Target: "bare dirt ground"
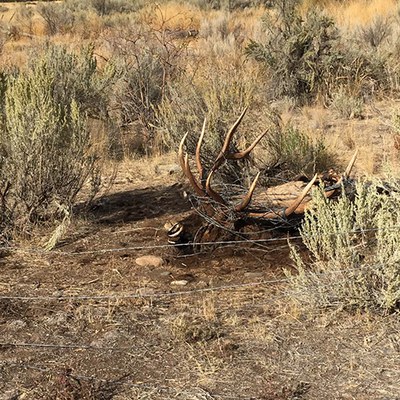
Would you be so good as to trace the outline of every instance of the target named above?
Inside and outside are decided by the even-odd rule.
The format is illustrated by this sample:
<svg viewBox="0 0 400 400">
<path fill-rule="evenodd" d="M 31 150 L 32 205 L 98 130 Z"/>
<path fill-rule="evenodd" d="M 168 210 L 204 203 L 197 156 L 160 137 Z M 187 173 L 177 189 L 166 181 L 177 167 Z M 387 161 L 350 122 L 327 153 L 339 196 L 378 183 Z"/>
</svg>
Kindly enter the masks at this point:
<svg viewBox="0 0 400 400">
<path fill-rule="evenodd" d="M 387 317 L 365 314 L 351 315 L 339 312 L 305 313 L 287 299 L 283 271 L 290 264 L 286 240 L 268 243 L 262 248 L 236 246 L 205 250 L 203 254 L 184 256 L 168 247 L 163 225 L 186 214 L 190 205 L 182 198 L 178 175 L 158 176 L 148 167 L 146 173 L 120 172 L 111 193 L 97 201 L 89 217 L 81 218 L 69 230 L 64 242 L 53 252 L 13 252 L 1 259 L 0 302 L 0 399 L 183 399 L 187 400 L 234 399 L 274 400 L 287 399 L 398 399 L 400 395 L 400 325 L 397 315 Z M 159 256 L 163 259 L 162 265 L 143 267 L 134 262 L 141 255 Z"/>
</svg>

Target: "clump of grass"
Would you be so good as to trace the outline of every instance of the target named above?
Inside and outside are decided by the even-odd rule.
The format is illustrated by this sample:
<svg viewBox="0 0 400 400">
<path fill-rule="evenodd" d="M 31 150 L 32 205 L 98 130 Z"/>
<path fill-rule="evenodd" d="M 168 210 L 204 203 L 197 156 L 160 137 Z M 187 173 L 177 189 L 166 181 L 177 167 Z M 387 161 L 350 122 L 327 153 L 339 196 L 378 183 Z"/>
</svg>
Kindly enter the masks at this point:
<svg viewBox="0 0 400 400">
<path fill-rule="evenodd" d="M 325 171 L 336 166 L 336 159 L 335 155 L 327 146 L 323 137 L 319 136 L 314 138 L 309 135 L 304 131 L 290 124 L 284 125 L 280 117 L 276 113 L 272 112 L 269 117 L 269 129 L 263 147 L 266 154 L 266 171 L 270 171 L 274 178 L 285 179 L 292 179 L 297 176 L 303 174 L 311 176 L 317 172 Z"/>
<path fill-rule="evenodd" d="M 360 119 L 363 117 L 364 105 L 363 99 L 355 96 L 350 93 L 343 87 L 339 87 L 339 89 L 333 92 L 331 100 L 330 107 L 333 110 L 341 117 L 347 119 Z"/>
<path fill-rule="evenodd" d="M 336 202 L 330 201 L 318 190 L 313 197 L 313 208 L 306 213 L 305 220 L 301 230 L 301 235 L 309 253 L 309 259 L 306 263 L 294 247 L 291 251 L 297 273 L 287 273 L 290 280 L 290 296 L 311 310 L 328 308 L 372 310 L 378 312 L 388 313 L 396 311 L 400 303 L 400 232 L 398 228 L 400 221 L 400 187 L 397 181 L 388 183 L 378 182 L 361 182 L 355 187 L 354 200 L 344 194 Z"/>
</svg>

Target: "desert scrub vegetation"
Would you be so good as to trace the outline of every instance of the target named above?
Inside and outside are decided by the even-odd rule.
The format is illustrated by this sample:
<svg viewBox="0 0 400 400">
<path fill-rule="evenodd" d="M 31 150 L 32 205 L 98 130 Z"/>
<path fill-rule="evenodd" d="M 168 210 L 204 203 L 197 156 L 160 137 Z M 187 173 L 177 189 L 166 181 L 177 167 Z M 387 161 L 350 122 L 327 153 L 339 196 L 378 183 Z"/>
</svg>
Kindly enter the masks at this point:
<svg viewBox="0 0 400 400">
<path fill-rule="evenodd" d="M 78 56 L 68 53 L 64 48 L 51 46 L 32 57 L 28 68 L 2 73 L 1 88 L 1 103 L 0 172 L 2 229 L 3 233 L 29 231 L 29 225 L 41 222 L 51 222 L 59 216 L 60 210 L 65 210 L 61 214 L 68 214 L 78 194 L 89 178 L 91 185 L 90 197 L 98 190 L 100 182 L 101 153 L 93 144 L 88 125 L 88 115 L 101 115 L 102 109 L 101 96 L 96 96 L 97 90 L 108 78 L 103 81 L 97 76 L 95 62 L 90 49 L 83 50 Z"/>
<path fill-rule="evenodd" d="M 110 116 L 113 122 L 121 131 L 124 136 L 136 137 L 136 145 L 133 149 L 125 149 L 125 154 L 129 154 L 130 150 L 135 153 L 146 154 L 162 151 L 162 146 L 157 144 L 158 140 L 156 135 L 157 119 L 157 111 L 160 105 L 167 95 L 169 86 L 180 80 L 184 72 L 185 67 L 184 60 L 187 55 L 187 43 L 177 43 L 165 30 L 153 27 L 149 21 L 140 27 L 132 25 L 123 28 L 119 31 L 105 39 L 112 50 L 110 58 L 118 71 L 118 79 L 115 83 L 110 98 Z"/>
<path fill-rule="evenodd" d="M 63 2 L 41 3 L 36 8 L 22 8 L 11 21 L 21 32 L 33 33 L 32 37 L 21 36 L 18 40 L 7 37 L 3 52 L 14 60 L 20 52 L 30 59 L 29 48 L 37 50 L 44 35 L 49 43 L 66 43 L 73 54 L 56 46 L 45 55 L 40 51 L 40 58 L 46 57 L 46 67 L 54 77 L 54 89 L 50 94 L 69 112 L 73 98 L 77 115 L 90 123 L 81 122 L 90 138 L 94 120 L 106 132 L 112 157 L 150 155 L 175 151 L 181 138 L 188 132 L 188 152 L 193 152 L 204 118 L 208 118 L 203 153 L 205 166 L 209 165 L 220 148 L 226 132 L 246 105 L 249 110 L 235 138 L 234 148 L 243 148 L 264 129 L 269 127 L 269 134 L 255 151 L 252 159 L 268 178 L 275 174 L 281 179 L 289 179 L 298 174 L 324 170 L 334 164 L 334 156 L 328 151 L 322 134 L 305 132 L 302 128 L 281 124 L 270 118 L 271 103 L 289 100 L 296 114 L 300 104 L 320 102 L 343 118 L 363 118 L 364 103 L 388 88 L 395 92 L 398 87 L 398 52 L 396 46 L 397 18 L 388 18 L 391 28 L 385 30 L 380 20 L 370 20 L 363 31 L 358 26 L 351 30 L 343 27 L 332 11 L 332 2 L 324 13 L 314 5 L 325 6 L 316 1 L 308 8 L 300 1 L 167 1 L 157 4 L 153 2 L 117 0 L 67 0 Z M 226 172 L 235 183 L 253 175 L 253 164 L 248 163 Z M 27 75 L 29 68 L 22 61 L 16 73 L 5 72 L 6 92 L 12 79 Z M 76 43 L 93 41 L 85 53 L 79 53 Z M 259 19 L 264 14 L 264 25 Z M 39 22 L 44 26 L 38 30 Z"/>
<path fill-rule="evenodd" d="M 206 168 L 210 167 L 223 144 L 226 134 L 243 109 L 256 101 L 258 95 L 256 91 L 257 85 L 262 85 L 262 80 L 253 79 L 257 73 L 250 65 L 246 65 L 241 55 L 233 53 L 230 58 L 230 62 L 226 63 L 216 57 L 214 62 L 207 62 L 200 66 L 194 75 L 187 74 L 179 80 L 168 85 L 166 94 L 157 111 L 158 130 L 160 143 L 167 150 L 173 150 L 188 131 L 187 149 L 190 154 L 194 154 L 196 145 L 205 118 L 206 120 L 206 129 L 202 150 L 203 162 Z M 256 117 L 256 110 L 251 106 L 232 142 L 232 146 L 236 148 L 243 148 L 251 143 L 263 127 L 260 119 Z M 225 181 L 239 181 L 249 172 L 243 163 L 235 163 L 225 166 L 221 171 Z"/>
<path fill-rule="evenodd" d="M 387 78 L 384 61 L 369 51 L 360 51 L 356 45 L 355 40 L 343 39 L 341 33 L 333 19 L 319 9 L 311 9 L 302 15 L 299 5 L 299 1 L 295 0 L 276 2 L 276 13 L 267 13 L 264 18 L 265 34 L 265 39 L 261 41 L 251 40 L 246 49 L 247 55 L 257 60 L 265 67 L 266 73 L 271 75 L 270 84 L 271 98 L 281 98 L 288 97 L 294 99 L 300 104 L 307 104 L 319 99 L 329 104 L 334 88 L 340 85 L 347 87 L 352 94 L 360 96 L 370 94 L 372 90 L 387 87 Z"/>
<path fill-rule="evenodd" d="M 318 172 L 337 167 L 337 156 L 334 151 L 328 149 L 324 136 L 320 135 L 312 135 L 305 131 L 289 123 L 284 125 L 279 115 L 275 111 L 270 111 L 268 120 L 266 125 L 268 130 L 265 141 L 262 143 L 263 149 L 265 175 L 274 180 L 289 180 L 293 179 L 297 176 L 305 174 L 311 176 Z"/>
<path fill-rule="evenodd" d="M 321 192 L 317 191 L 314 196 L 314 207 L 307 212 L 301 230 L 301 237 L 309 252 L 308 261 L 304 260 L 298 250 L 293 247 L 291 251 L 296 270 L 296 274 L 287 272 L 291 283 L 290 296 L 308 309 L 314 310 L 330 308 L 352 310 L 367 310 L 384 313 L 397 312 L 400 302 L 400 230 L 399 183 L 395 180 L 387 182 L 361 182 L 357 184 L 353 202 L 348 196 L 344 195 L 335 202 L 329 202 Z"/>
</svg>

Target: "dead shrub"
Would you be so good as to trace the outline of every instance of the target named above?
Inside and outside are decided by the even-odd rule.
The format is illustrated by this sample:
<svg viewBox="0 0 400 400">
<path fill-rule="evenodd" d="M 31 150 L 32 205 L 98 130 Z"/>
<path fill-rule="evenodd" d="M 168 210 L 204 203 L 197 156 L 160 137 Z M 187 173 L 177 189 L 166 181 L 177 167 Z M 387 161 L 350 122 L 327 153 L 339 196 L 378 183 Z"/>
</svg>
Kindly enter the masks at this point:
<svg viewBox="0 0 400 400">
<path fill-rule="evenodd" d="M 133 142 L 143 144 L 131 149 L 124 149 L 125 153 L 151 154 L 160 150 L 156 143 L 157 139 L 155 134 L 157 123 L 156 109 L 165 97 L 168 85 L 178 80 L 182 72 L 181 62 L 186 53 L 186 44 L 178 43 L 165 32 L 154 28 L 149 25 L 145 25 L 140 29 L 131 26 L 122 30 L 116 35 L 107 39 L 115 50 L 113 55 L 114 63 L 118 71 L 119 78 L 114 87 L 110 99 L 110 116 L 125 135 L 130 135 L 137 138 Z M 140 135 L 143 140 L 137 140 Z"/>
</svg>

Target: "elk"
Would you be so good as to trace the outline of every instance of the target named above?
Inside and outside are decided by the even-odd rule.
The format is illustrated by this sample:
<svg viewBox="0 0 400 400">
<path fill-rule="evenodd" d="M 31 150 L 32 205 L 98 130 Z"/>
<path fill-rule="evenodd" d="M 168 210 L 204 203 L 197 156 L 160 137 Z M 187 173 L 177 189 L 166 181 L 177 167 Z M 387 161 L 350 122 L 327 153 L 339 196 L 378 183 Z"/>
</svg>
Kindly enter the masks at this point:
<svg viewBox="0 0 400 400">
<path fill-rule="evenodd" d="M 174 224 L 168 231 L 169 242 L 181 245 L 186 243 L 209 242 L 227 239 L 231 240 L 235 237 L 245 238 L 263 230 L 289 229 L 298 226 L 307 208 L 312 206 L 312 197 L 309 192 L 318 185 L 323 190 L 326 198 L 331 200 L 341 194 L 343 189 L 354 186 L 349 178 L 351 171 L 356 159 L 357 151 L 353 156 L 344 173 L 340 175 L 333 170 L 320 174 L 315 174 L 312 179 L 305 178 L 260 190 L 255 197 L 255 191 L 261 172 L 256 175 L 247 192 L 239 201 L 228 200 L 213 187 L 213 178 L 221 166 L 228 160 L 241 160 L 248 156 L 268 131 L 261 133 L 248 148 L 242 151 L 233 152 L 229 150 L 232 139 L 246 112 L 246 107 L 226 134 L 223 146 L 212 165 L 206 173 L 201 160 L 201 149 L 206 127 L 206 119 L 204 121 L 201 133 L 198 140 L 195 152 L 195 161 L 198 173 L 198 178 L 191 170 L 188 154 L 183 151 L 188 134 L 184 135 L 179 146 L 178 157 L 181 168 L 195 194 L 198 206 L 197 212 Z"/>
</svg>

